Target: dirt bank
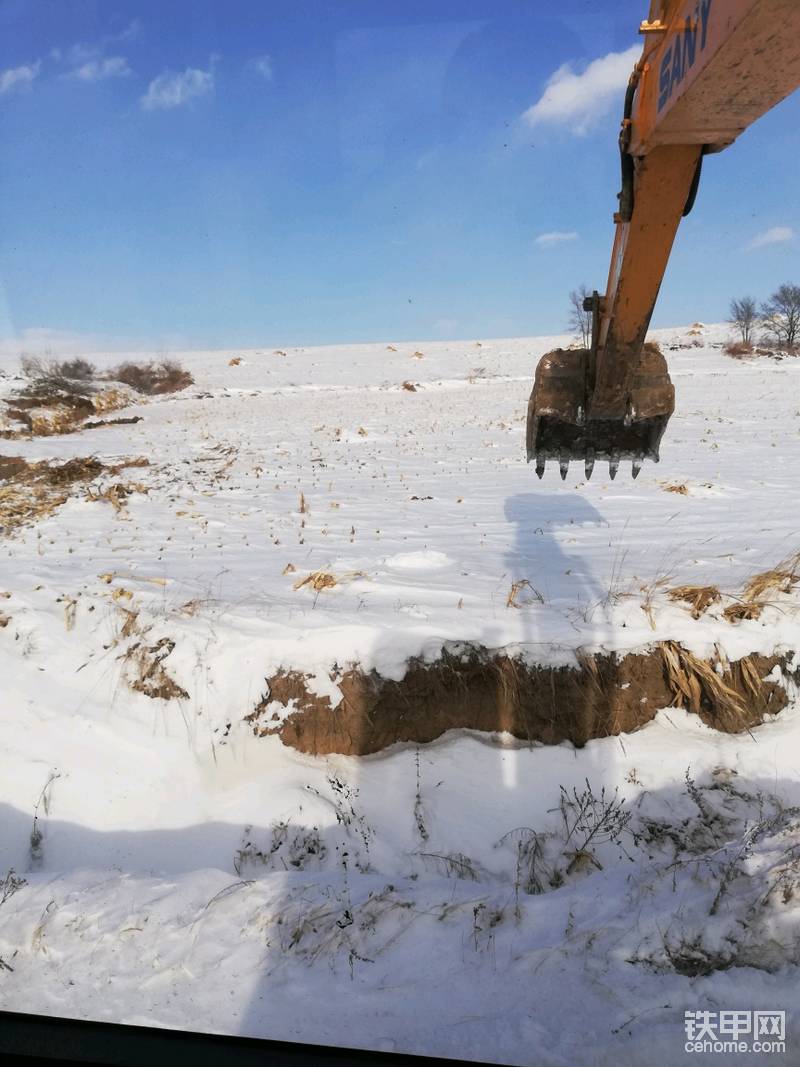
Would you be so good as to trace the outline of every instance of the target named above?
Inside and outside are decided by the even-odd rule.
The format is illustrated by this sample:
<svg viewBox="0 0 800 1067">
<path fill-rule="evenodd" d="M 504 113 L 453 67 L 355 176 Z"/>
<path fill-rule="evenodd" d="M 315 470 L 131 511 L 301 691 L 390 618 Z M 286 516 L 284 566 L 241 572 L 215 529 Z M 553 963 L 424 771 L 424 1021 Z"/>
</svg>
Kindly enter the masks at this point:
<svg viewBox="0 0 800 1067">
<path fill-rule="evenodd" d="M 554 744 L 567 740 L 580 747 L 591 739 L 632 731 L 650 721 L 659 709 L 675 704 L 698 714 L 706 724 L 730 733 L 748 729 L 787 706 L 788 656 L 753 654 L 739 661 L 701 660 L 674 643 L 664 642 L 647 651 L 617 657 L 613 654 L 577 657 L 575 666 L 551 667 L 530 665 L 508 656 L 470 647 L 463 655 L 448 653 L 432 664 L 412 660 L 401 682 L 353 669 L 336 678 L 343 697 L 337 706 L 308 690 L 306 675 L 293 671 L 281 672 L 267 680 L 268 692 L 246 718 L 258 736 L 277 734 L 286 745 L 313 755 L 335 754 L 362 755 L 377 752 L 396 742 L 430 742 L 454 727 L 507 732 L 520 739 Z"/>
</svg>

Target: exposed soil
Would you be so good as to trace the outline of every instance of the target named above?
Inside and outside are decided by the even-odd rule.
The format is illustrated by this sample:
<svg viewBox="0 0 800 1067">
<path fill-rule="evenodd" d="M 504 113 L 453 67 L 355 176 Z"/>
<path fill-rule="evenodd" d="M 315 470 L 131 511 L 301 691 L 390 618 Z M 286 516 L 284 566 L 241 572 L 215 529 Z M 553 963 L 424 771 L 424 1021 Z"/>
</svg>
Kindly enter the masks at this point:
<svg viewBox="0 0 800 1067">
<path fill-rule="evenodd" d="M 27 436 L 49 436 L 77 431 L 85 428 L 86 421 L 90 416 L 106 414 L 125 407 L 135 401 L 135 396 L 130 388 L 115 384 L 92 390 L 83 383 L 74 383 L 74 388 L 67 382 L 59 386 L 54 386 L 50 383 L 33 383 L 5 400 L 7 418 L 22 425 L 22 429 L 4 429 L 0 436 L 11 439 Z"/>
<path fill-rule="evenodd" d="M 397 742 L 430 742 L 453 728 L 508 732 L 519 739 L 552 744 L 569 741 L 580 747 L 591 739 L 632 731 L 651 721 L 659 709 L 675 704 L 693 710 L 708 725 L 731 733 L 748 729 L 787 706 L 787 694 L 781 683 L 763 680 L 776 665 L 787 675 L 787 657 L 752 655 L 724 666 L 724 687 L 705 684 L 709 665 L 716 672 L 719 666 L 687 656 L 683 663 L 693 662 L 698 666 L 696 699 L 685 700 L 672 681 L 661 645 L 652 650 L 618 657 L 606 654 L 581 658 L 574 667 L 531 666 L 510 657 L 472 648 L 463 655 L 448 653 L 432 664 L 411 660 L 404 678 L 398 682 L 353 668 L 336 679 L 344 697 L 337 706 L 309 691 L 304 674 L 294 671 L 280 672 L 268 680 L 269 691 L 246 718 L 257 736 L 278 735 L 285 744 L 305 753 L 361 755 L 377 752 Z M 268 710 L 273 701 L 290 710 L 288 714 Z"/>
</svg>

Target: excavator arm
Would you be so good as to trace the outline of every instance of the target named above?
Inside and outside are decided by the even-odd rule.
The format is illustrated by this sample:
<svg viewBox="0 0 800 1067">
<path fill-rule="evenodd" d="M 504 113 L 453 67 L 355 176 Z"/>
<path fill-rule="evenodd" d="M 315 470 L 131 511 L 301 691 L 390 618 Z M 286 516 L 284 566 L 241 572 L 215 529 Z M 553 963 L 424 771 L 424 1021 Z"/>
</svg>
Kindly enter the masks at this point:
<svg viewBox="0 0 800 1067">
<path fill-rule="evenodd" d="M 800 0 L 652 0 L 648 19 L 639 28 L 645 36 L 644 53 L 634 69 L 627 88 L 619 142 L 622 174 L 614 244 L 605 295 L 595 292 L 586 305 L 593 318 L 591 349 L 559 349 L 541 358 L 528 408 L 527 453 L 541 478 L 547 459 L 557 459 L 564 479 L 571 459 L 584 459 L 588 478 L 597 458 L 607 459 L 612 479 L 622 458 L 632 458 L 635 478 L 645 457 L 658 461 L 661 438 L 674 408 L 675 395 L 664 358 L 656 346 L 644 341 L 680 221 L 693 207 L 704 155 L 727 148 L 741 132 L 800 85 Z"/>
</svg>

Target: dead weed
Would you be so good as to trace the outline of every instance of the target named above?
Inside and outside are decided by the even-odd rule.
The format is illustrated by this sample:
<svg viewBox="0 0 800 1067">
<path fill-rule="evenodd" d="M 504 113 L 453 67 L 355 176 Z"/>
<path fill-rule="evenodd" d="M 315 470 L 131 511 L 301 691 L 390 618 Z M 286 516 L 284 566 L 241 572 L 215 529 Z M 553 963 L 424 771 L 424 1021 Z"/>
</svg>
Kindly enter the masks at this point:
<svg viewBox="0 0 800 1067">
<path fill-rule="evenodd" d="M 103 471 L 104 465 L 94 457 L 72 459 L 61 464 L 54 464 L 47 461 L 30 462 L 14 457 L 6 460 L 0 468 L 0 530 L 6 534 L 28 523 L 47 517 L 68 499 L 70 488 L 77 483 L 91 481 Z"/>
<path fill-rule="evenodd" d="M 513 582 L 507 598 L 506 607 L 522 608 L 536 602 L 544 604 L 544 598 L 540 592 L 526 579 L 522 579 Z M 525 589 L 530 591 L 523 597 L 520 596 Z"/>
<path fill-rule="evenodd" d="M 684 585 L 671 588 L 667 594 L 672 601 L 684 601 L 690 605 L 692 618 L 699 619 L 707 608 L 721 599 L 720 590 L 714 585 Z"/>
</svg>

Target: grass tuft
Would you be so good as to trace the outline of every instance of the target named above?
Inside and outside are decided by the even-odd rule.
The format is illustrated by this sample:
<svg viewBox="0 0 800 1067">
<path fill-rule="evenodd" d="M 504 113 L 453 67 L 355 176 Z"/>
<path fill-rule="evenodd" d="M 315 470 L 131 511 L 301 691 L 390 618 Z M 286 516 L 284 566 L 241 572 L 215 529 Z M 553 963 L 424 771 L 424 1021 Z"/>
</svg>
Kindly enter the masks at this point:
<svg viewBox="0 0 800 1067">
<path fill-rule="evenodd" d="M 716 586 L 690 585 L 683 585 L 669 589 L 667 595 L 672 601 L 683 601 L 689 604 L 691 609 L 691 614 L 694 619 L 699 619 L 709 606 L 721 599 L 720 591 Z"/>
</svg>

